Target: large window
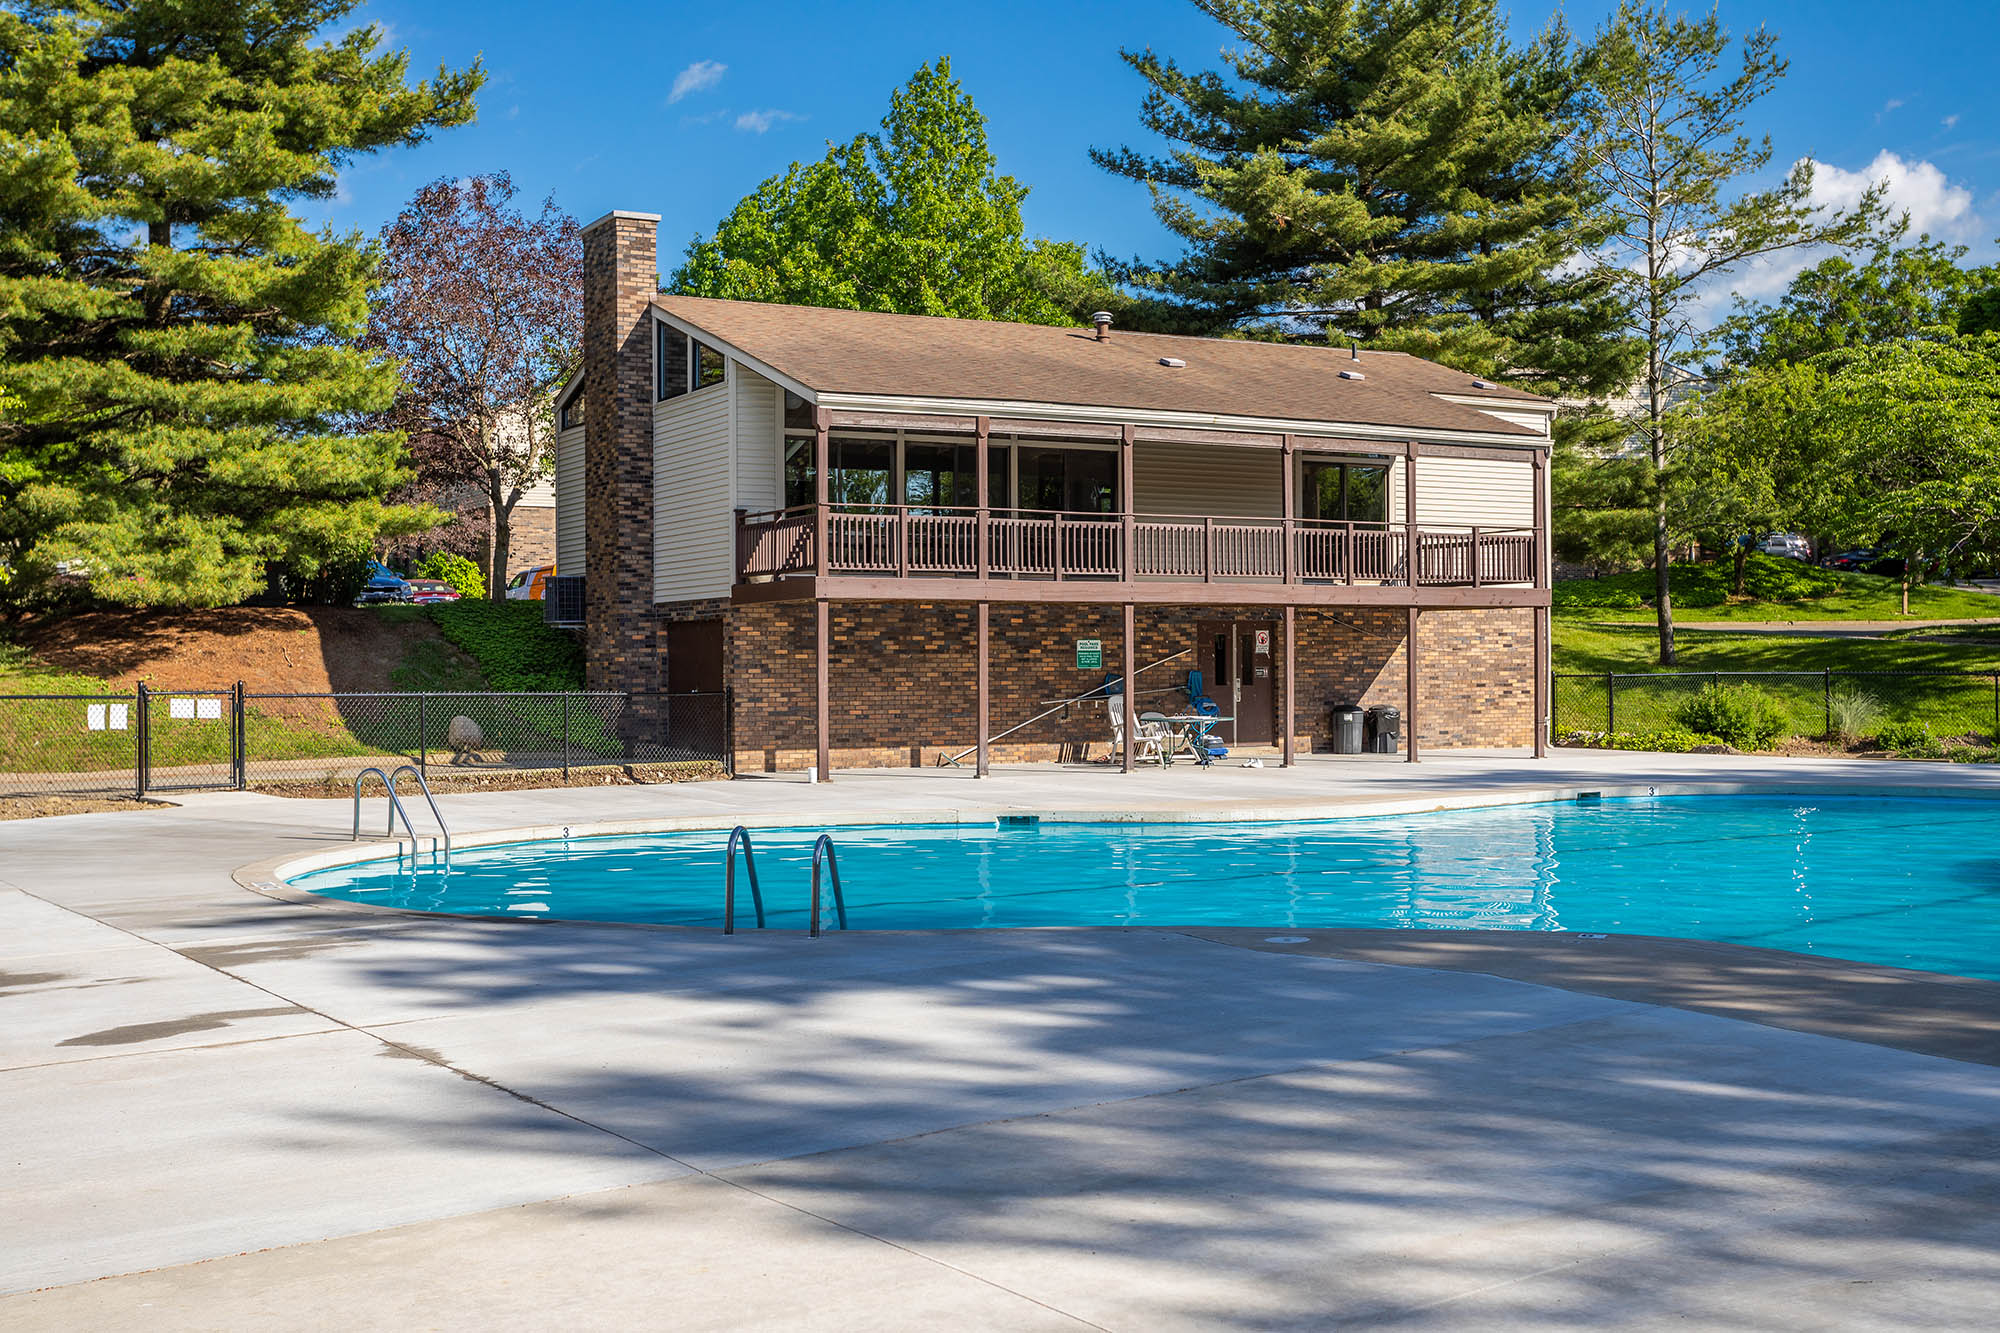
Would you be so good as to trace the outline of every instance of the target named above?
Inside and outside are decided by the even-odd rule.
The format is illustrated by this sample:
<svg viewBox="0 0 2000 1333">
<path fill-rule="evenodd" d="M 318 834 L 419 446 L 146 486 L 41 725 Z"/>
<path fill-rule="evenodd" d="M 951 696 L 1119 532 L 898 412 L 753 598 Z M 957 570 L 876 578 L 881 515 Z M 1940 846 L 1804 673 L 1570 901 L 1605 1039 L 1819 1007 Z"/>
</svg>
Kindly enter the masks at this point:
<svg viewBox="0 0 2000 1333">
<path fill-rule="evenodd" d="M 1379 464 L 1308 462 L 1304 468 L 1304 517 L 1335 521 L 1383 523 L 1388 520 L 1389 467 Z"/>
<path fill-rule="evenodd" d="M 584 427 L 586 420 L 588 385 L 583 383 L 574 391 L 563 407 L 560 416 L 559 430 L 567 430 Z"/>
<path fill-rule="evenodd" d="M 928 441 L 849 438 L 830 438 L 829 498 L 836 505 L 867 508 L 899 503 L 918 511 L 973 508 L 978 504 L 977 451 L 973 445 Z M 991 508 L 1102 514 L 1117 512 L 1117 455 L 1111 451 L 1020 448 L 996 442 L 988 450 L 988 495 Z M 784 495 L 787 508 L 814 503 L 813 438 L 789 434 L 784 439 Z M 1012 480 L 1018 454 L 1018 482 Z"/>
<path fill-rule="evenodd" d="M 1019 451 L 1017 501 L 1020 509 L 1077 513 L 1117 513 L 1117 454 L 1110 451 L 1022 447 Z"/>
<path fill-rule="evenodd" d="M 725 359 L 721 353 L 661 322 L 655 321 L 655 347 L 656 401 L 663 401 L 723 381 L 725 377 Z"/>
</svg>

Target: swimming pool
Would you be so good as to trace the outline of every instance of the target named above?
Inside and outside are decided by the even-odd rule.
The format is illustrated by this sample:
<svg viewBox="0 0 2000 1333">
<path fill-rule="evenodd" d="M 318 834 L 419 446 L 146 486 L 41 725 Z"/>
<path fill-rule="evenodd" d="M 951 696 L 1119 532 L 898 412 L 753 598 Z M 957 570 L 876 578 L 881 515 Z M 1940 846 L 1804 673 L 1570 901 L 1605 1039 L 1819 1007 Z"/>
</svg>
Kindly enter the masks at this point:
<svg viewBox="0 0 2000 1333">
<path fill-rule="evenodd" d="M 1637 798 L 1285 823 L 950 825 L 848 827 L 835 830 L 851 928 L 910 929 L 1070 926 L 1187 926 L 1471 928 L 1652 934 L 1747 944 L 2000 980 L 2000 801 L 1883 795 L 1731 796 Z M 458 851 L 448 868 L 407 859 L 367 861 L 292 877 L 292 887 L 327 897 L 406 909 L 562 919 L 720 926 L 724 831 L 515 843 Z M 762 829 L 753 834 L 770 927 L 804 928 L 814 829 Z M 746 884 L 739 875 L 738 929 L 754 926 Z"/>
</svg>

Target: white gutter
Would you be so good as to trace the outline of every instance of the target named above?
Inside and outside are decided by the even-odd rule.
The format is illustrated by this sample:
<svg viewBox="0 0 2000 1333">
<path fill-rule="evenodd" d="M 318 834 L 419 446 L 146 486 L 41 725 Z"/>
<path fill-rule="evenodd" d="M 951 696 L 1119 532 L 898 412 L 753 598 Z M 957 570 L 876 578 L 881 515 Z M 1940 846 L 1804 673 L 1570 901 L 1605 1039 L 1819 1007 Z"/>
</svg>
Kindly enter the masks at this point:
<svg viewBox="0 0 2000 1333">
<path fill-rule="evenodd" d="M 1058 404 L 1031 401 L 951 399 L 882 395 L 820 393 L 813 396 L 820 406 L 837 409 L 935 415 L 985 416 L 1097 424 L 1126 424 L 1172 428 L 1229 430 L 1246 433 L 1328 436 L 1396 442 L 1418 439 L 1440 442 L 1508 445 L 1524 448 L 1545 447 L 1546 437 L 1518 430 L 1505 433 L 1274 418 Z"/>
</svg>

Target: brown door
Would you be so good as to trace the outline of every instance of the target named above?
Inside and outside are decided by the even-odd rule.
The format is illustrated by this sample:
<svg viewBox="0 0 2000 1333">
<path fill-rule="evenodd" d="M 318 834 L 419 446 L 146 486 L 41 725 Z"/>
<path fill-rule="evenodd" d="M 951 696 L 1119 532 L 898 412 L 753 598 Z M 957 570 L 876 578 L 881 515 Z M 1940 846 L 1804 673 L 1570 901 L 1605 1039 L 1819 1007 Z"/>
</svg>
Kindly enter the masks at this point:
<svg viewBox="0 0 2000 1333">
<path fill-rule="evenodd" d="M 1234 721 L 1219 728 L 1232 745 L 1269 745 L 1275 740 L 1275 663 L 1279 650 L 1276 627 L 1272 622 L 1236 621 L 1228 622 L 1202 622 L 1198 627 L 1200 661 L 1209 694 Z"/>
</svg>

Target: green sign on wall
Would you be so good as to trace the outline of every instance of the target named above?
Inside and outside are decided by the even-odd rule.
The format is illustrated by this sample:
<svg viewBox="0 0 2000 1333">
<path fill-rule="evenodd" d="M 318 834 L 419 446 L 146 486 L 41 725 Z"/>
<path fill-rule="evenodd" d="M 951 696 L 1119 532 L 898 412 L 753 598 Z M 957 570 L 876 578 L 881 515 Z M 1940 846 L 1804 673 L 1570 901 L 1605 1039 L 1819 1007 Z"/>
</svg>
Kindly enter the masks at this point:
<svg viewBox="0 0 2000 1333">
<path fill-rule="evenodd" d="M 1102 670 L 1102 644 L 1100 639 L 1091 639 L 1080 639 L 1076 641 L 1076 667 L 1080 670 Z"/>
</svg>

